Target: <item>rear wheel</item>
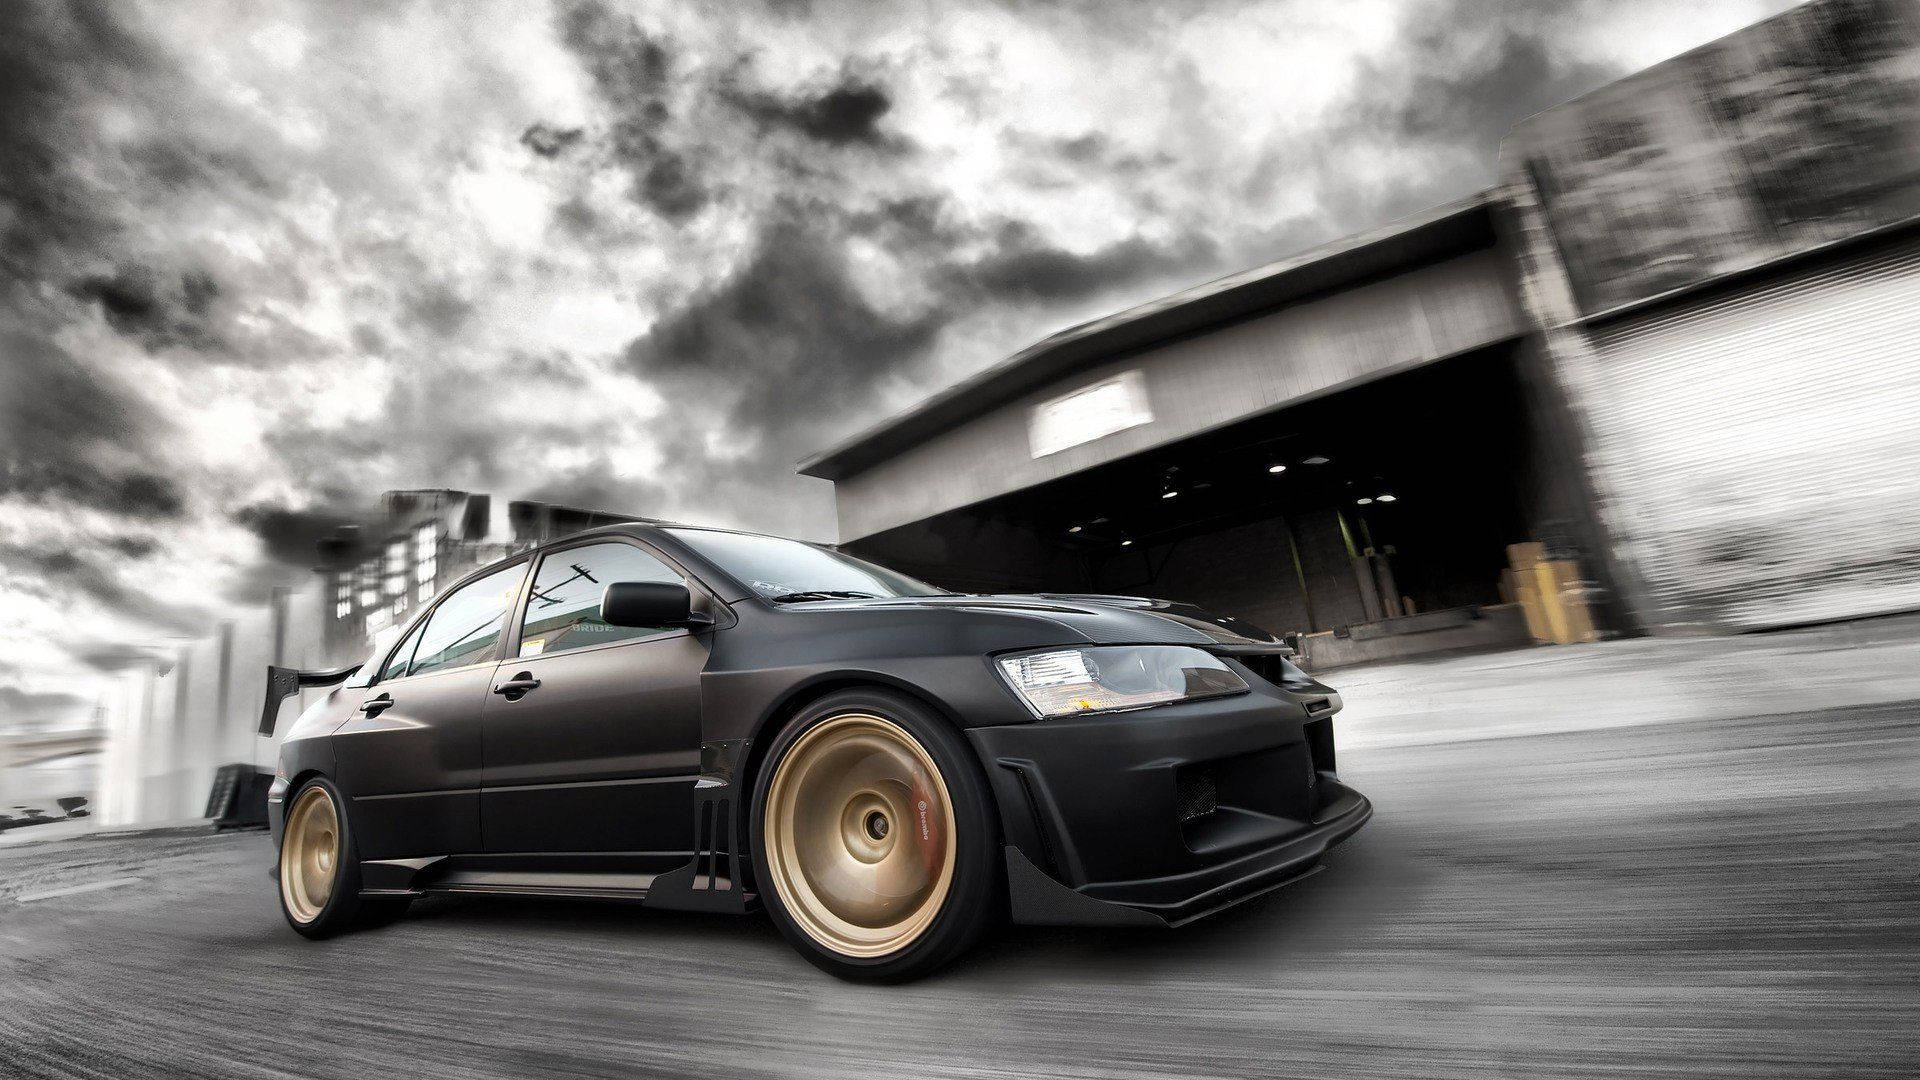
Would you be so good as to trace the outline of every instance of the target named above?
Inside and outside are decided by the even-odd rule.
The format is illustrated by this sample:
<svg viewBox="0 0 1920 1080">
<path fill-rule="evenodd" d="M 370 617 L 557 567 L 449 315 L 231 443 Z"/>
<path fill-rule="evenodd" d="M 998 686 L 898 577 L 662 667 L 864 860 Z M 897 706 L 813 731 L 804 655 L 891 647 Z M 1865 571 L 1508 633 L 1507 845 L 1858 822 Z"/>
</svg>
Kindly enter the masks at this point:
<svg viewBox="0 0 1920 1080">
<path fill-rule="evenodd" d="M 877 689 L 831 694 L 796 716 L 777 736 L 756 785 L 753 819 L 755 875 L 770 912 L 784 935 L 813 963 L 841 977 L 869 981 L 897 981 L 918 977 L 951 960 L 975 941 L 999 909 L 1000 875 L 998 831 L 985 782 L 969 748 L 949 724 L 909 698 Z"/>
<path fill-rule="evenodd" d="M 279 894 L 284 915 L 295 930 L 310 938 L 324 938 L 355 924 L 388 920 L 402 914 L 410 901 L 404 898 L 362 898 L 358 859 L 342 797 L 332 784 L 319 777 L 305 783 L 289 801 L 279 858 Z"/>
</svg>

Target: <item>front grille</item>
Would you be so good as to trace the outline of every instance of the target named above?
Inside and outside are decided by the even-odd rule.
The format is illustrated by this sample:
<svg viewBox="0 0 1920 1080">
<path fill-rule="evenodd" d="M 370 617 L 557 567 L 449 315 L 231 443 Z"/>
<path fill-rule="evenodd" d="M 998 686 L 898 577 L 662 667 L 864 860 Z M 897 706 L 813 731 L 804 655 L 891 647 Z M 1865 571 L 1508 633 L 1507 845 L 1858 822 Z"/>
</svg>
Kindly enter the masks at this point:
<svg viewBox="0 0 1920 1080">
<path fill-rule="evenodd" d="M 1176 817 L 1182 825 L 1213 813 L 1219 807 L 1217 785 L 1210 769 L 1205 766 L 1185 766 L 1178 770 L 1176 778 Z"/>
</svg>

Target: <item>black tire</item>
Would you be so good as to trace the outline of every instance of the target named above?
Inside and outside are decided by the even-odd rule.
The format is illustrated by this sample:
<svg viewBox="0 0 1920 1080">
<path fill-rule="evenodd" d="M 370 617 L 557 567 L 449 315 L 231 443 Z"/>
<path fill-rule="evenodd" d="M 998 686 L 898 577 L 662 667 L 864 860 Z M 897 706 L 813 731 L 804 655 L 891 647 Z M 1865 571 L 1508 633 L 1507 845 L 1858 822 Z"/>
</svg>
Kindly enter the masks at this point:
<svg viewBox="0 0 1920 1080">
<path fill-rule="evenodd" d="M 881 688 L 858 688 L 833 693 L 809 705 L 780 729 L 757 770 L 754 783 L 750 824 L 753 865 L 759 895 L 776 926 L 793 947 L 816 966 L 844 980 L 895 984 L 925 976 L 966 952 L 1004 914 L 1004 867 L 999 822 L 988 785 L 973 751 L 953 725 L 913 698 Z M 891 722 L 918 742 L 937 768 L 953 811 L 953 875 L 937 911 L 913 939 L 894 952 L 876 956 L 848 955 L 820 941 L 801 924 L 770 865 L 767 809 L 775 778 L 790 750 L 814 727 L 853 714 L 865 714 Z"/>
<path fill-rule="evenodd" d="M 311 939 L 323 939 L 354 927 L 389 922 L 403 915 L 412 901 L 406 897 L 363 898 L 360 894 L 362 885 L 358 852 L 346 801 L 335 786 L 322 776 L 307 780 L 286 802 L 288 818 L 281 839 L 281 849 L 277 854 L 276 894 L 284 917 L 295 931 Z M 330 803 L 338 831 L 338 851 L 329 897 L 310 920 L 301 918 L 289 900 L 288 838 L 294 826 L 295 811 L 309 797 L 309 792 L 316 792 Z"/>
</svg>

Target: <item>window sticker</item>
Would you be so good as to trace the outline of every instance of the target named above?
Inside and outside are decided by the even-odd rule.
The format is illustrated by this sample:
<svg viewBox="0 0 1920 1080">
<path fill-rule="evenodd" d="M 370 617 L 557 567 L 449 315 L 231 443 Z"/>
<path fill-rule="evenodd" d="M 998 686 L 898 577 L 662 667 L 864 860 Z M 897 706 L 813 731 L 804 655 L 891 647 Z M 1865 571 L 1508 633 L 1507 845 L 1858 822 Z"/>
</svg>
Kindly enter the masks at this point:
<svg viewBox="0 0 1920 1080">
<path fill-rule="evenodd" d="M 545 650 L 546 638 L 535 638 L 523 641 L 519 655 L 521 659 L 540 655 Z"/>
</svg>

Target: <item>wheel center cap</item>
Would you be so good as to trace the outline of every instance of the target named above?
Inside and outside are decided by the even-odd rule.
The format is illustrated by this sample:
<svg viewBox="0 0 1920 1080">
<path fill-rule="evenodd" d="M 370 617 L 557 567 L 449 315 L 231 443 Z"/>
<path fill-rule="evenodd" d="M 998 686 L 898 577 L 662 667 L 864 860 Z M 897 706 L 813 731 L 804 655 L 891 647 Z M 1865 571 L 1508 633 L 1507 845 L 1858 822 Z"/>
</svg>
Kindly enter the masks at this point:
<svg viewBox="0 0 1920 1080">
<path fill-rule="evenodd" d="M 876 841 L 884 840 L 888 834 L 891 825 L 883 812 L 876 810 L 870 812 L 865 819 L 865 830 L 870 838 Z"/>
</svg>

